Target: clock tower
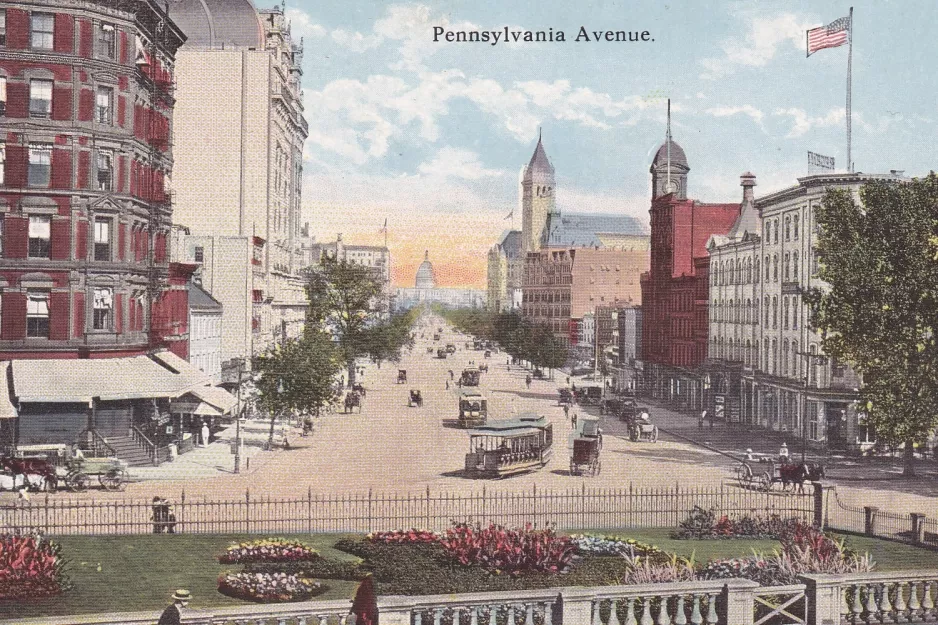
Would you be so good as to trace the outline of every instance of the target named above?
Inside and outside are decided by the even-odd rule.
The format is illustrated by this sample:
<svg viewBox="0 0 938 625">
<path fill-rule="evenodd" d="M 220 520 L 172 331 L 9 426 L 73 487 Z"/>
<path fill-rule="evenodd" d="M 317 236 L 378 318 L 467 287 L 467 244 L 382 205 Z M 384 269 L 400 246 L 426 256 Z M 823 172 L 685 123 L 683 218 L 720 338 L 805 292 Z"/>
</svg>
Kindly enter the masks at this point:
<svg viewBox="0 0 938 625">
<path fill-rule="evenodd" d="M 687 176 L 689 169 L 686 156 L 683 150 L 671 137 L 670 108 L 670 99 L 668 105 L 668 110 L 666 140 L 658 150 L 651 165 L 650 170 L 652 177 L 652 200 L 672 192 L 674 199 L 683 200 L 687 199 Z"/>
</svg>

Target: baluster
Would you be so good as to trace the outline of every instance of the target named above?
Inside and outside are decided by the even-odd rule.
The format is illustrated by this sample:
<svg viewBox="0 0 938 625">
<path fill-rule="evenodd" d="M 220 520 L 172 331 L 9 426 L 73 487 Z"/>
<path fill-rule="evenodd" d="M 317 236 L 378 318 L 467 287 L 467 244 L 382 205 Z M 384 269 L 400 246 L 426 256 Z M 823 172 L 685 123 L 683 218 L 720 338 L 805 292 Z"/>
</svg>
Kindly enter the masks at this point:
<svg viewBox="0 0 938 625">
<path fill-rule="evenodd" d="M 907 615 L 908 606 L 904 596 L 907 584 L 906 582 L 900 582 L 896 584 L 896 592 L 894 604 L 895 616 L 896 623 L 904 623 L 908 622 Z"/>
<path fill-rule="evenodd" d="M 461 619 L 461 615 L 463 608 L 458 606 L 453 608 L 452 613 L 453 611 L 452 618 L 452 625 L 460 625 Z"/>
<path fill-rule="evenodd" d="M 329 617 L 328 615 L 317 615 L 319 625 L 328 625 L 328 621 Z"/>
<path fill-rule="evenodd" d="M 656 623 L 658 625 L 671 625 L 671 619 L 668 613 L 668 606 L 669 596 L 660 595 L 660 601 L 658 613 L 658 617 Z"/>
<path fill-rule="evenodd" d="M 534 625 L 534 604 L 525 604 L 522 606 L 525 613 L 524 625 Z"/>
<path fill-rule="evenodd" d="M 643 612 L 642 617 L 640 621 L 640 625 L 654 625 L 653 619 L 651 613 L 651 598 L 647 596 L 643 598 Z"/>
<path fill-rule="evenodd" d="M 932 595 L 932 580 L 924 580 L 923 585 L 922 613 L 924 617 L 934 617 L 936 614 L 934 601 Z"/>
<path fill-rule="evenodd" d="M 592 612 L 591 625 L 603 625 L 602 623 L 600 614 L 602 601 L 600 600 L 593 601 Z"/>
<path fill-rule="evenodd" d="M 718 618 L 716 610 L 716 594 L 710 594 L 708 602 L 709 606 L 708 610 L 706 623 L 709 625 L 717 625 L 718 621 Z"/>
<path fill-rule="evenodd" d="M 544 605 L 544 610 L 543 625 L 553 625 L 552 619 L 553 615 L 553 602 L 546 602 Z"/>
<path fill-rule="evenodd" d="M 497 625 L 497 621 L 498 605 L 490 605 L 489 608 L 489 615 L 490 613 L 489 621 L 489 625 Z"/>
<path fill-rule="evenodd" d="M 607 625 L 620 625 L 617 613 L 618 605 L 618 601 L 615 599 L 610 599 L 610 616 L 608 620 Z"/>
<path fill-rule="evenodd" d="M 478 606 L 472 606 L 470 609 L 470 625 L 478 625 Z"/>
<path fill-rule="evenodd" d="M 694 625 L 701 625 L 703 622 L 703 618 L 700 609 L 700 595 L 695 594 L 694 597 L 693 607 L 691 617 L 691 623 Z"/>
<path fill-rule="evenodd" d="M 639 625 L 636 619 L 635 610 L 635 603 L 636 599 L 633 597 L 629 597 L 628 602 L 627 611 L 625 625 Z"/>
<path fill-rule="evenodd" d="M 307 625 L 307 617 L 305 616 L 299 616 L 297 620 L 297 625 Z"/>
<path fill-rule="evenodd" d="M 861 623 L 861 616 L 864 610 L 861 594 L 864 586 L 857 584 L 852 586 L 854 593 L 852 605 L 852 615 L 851 622 L 855 624 Z"/>
<path fill-rule="evenodd" d="M 507 610 L 508 610 L 507 625 L 516 625 L 515 614 L 515 605 L 511 604 L 506 604 Z"/>
<path fill-rule="evenodd" d="M 679 595 L 677 600 L 677 604 L 675 612 L 675 619 L 674 621 L 675 625 L 687 625 L 687 621 L 685 613 L 685 599 L 683 595 Z"/>
<path fill-rule="evenodd" d="M 909 593 L 909 621 L 915 621 L 920 617 L 922 612 L 921 605 L 918 594 L 918 582 L 911 582 L 909 585 L 910 588 Z"/>
<path fill-rule="evenodd" d="M 892 617 L 893 607 L 889 598 L 890 587 L 893 585 L 885 581 L 882 585 L 882 591 L 880 605 L 880 619 L 882 623 L 893 623 L 894 621 Z"/>
<path fill-rule="evenodd" d="M 285 618 L 280 618 L 278 621 L 278 625 L 287 625 L 287 619 Z"/>
<path fill-rule="evenodd" d="M 848 588 L 845 586 L 839 586 L 837 591 L 839 595 L 839 611 L 841 623 L 850 623 L 850 609 L 848 599 Z"/>
<path fill-rule="evenodd" d="M 876 598 L 875 586 L 871 584 L 867 587 L 868 591 L 867 602 L 866 601 L 867 621 L 869 623 L 876 623 L 878 610 Z"/>
<path fill-rule="evenodd" d="M 422 625 L 422 611 L 417 610 L 414 614 L 414 625 Z"/>
<path fill-rule="evenodd" d="M 442 625 L 443 612 L 443 608 L 437 608 L 434 612 L 434 625 Z"/>
</svg>

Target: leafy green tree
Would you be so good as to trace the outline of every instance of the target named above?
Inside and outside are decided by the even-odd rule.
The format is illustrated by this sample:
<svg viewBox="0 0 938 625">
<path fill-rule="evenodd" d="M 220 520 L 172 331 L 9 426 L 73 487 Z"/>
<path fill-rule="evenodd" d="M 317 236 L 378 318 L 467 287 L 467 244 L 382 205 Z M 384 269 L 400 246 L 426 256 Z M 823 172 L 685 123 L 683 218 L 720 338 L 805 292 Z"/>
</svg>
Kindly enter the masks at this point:
<svg viewBox="0 0 938 625">
<path fill-rule="evenodd" d="M 543 324 L 532 324 L 527 337 L 528 345 L 526 351 L 532 364 L 538 368 L 545 368 L 551 371 L 564 365 L 567 359 L 567 350 L 563 342 L 556 337 L 549 327 Z"/>
<path fill-rule="evenodd" d="M 307 317 L 307 325 L 324 328 L 332 334 L 347 371 L 349 387 L 355 384 L 356 376 L 355 359 L 363 355 L 383 359 L 394 357 L 399 351 L 410 334 L 386 328 L 394 323 L 389 319 L 383 279 L 373 268 L 330 258 L 324 258 L 320 265 L 308 269 L 306 290 L 310 302 Z"/>
<path fill-rule="evenodd" d="M 336 399 L 335 378 L 343 364 L 335 344 L 327 334 L 314 328 L 308 328 L 303 336 L 297 339 L 289 339 L 253 359 L 252 366 L 255 377 L 258 407 L 270 416 L 269 444 L 273 443 L 275 424 L 278 419 L 291 414 L 301 416 L 318 414 L 320 408 Z"/>
<path fill-rule="evenodd" d="M 873 427 L 878 441 L 893 446 L 904 445 L 906 475 L 913 475 L 913 444 L 922 444 L 938 424 L 938 349 L 935 332 L 938 316 L 938 177 L 932 172 L 929 176 L 906 183 L 870 182 L 861 189 L 858 202 L 853 194 L 839 190 L 830 191 L 816 213 L 819 227 L 818 250 L 821 260 L 819 276 L 827 285 L 812 291 L 806 298 L 811 305 L 814 325 L 822 335 L 824 351 L 836 359 L 848 363 L 862 376 L 861 407 L 865 403 L 866 423 Z"/>
</svg>

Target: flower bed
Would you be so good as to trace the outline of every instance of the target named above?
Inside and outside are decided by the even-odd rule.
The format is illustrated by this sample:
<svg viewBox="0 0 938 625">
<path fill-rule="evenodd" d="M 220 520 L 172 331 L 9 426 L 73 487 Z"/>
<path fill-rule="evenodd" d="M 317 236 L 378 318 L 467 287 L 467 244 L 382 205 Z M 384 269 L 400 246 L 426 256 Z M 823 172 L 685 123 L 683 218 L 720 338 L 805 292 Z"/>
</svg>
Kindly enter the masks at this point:
<svg viewBox="0 0 938 625">
<path fill-rule="evenodd" d="M 746 515 L 737 518 L 726 515 L 717 516 L 714 511 L 695 506 L 688 514 L 687 518 L 681 523 L 679 529 L 672 533 L 671 537 L 677 539 L 724 539 L 741 538 L 778 539 L 791 532 L 797 527 L 806 524 L 801 519 L 793 518 L 784 519 L 777 515 L 762 517 Z"/>
<path fill-rule="evenodd" d="M 60 550 L 58 545 L 43 538 L 39 531 L 28 534 L 0 534 L 0 600 L 26 599 L 58 595 L 70 587 L 64 571 L 64 564 L 59 554 Z"/>
<path fill-rule="evenodd" d="M 318 552 L 304 544 L 297 542 L 291 542 L 284 539 L 275 538 L 254 541 L 246 543 L 238 543 L 230 545 L 226 551 L 218 557 L 220 563 L 227 564 L 274 563 L 307 562 L 320 558 Z"/>
<path fill-rule="evenodd" d="M 250 601 L 266 603 L 301 601 L 307 600 L 323 592 L 327 589 L 314 579 L 304 577 L 300 574 L 279 572 L 229 572 L 221 575 L 218 580 L 218 589 L 221 593 L 234 598 Z"/>
<path fill-rule="evenodd" d="M 366 538 L 373 542 L 389 544 L 405 544 L 428 543 L 435 543 L 440 541 L 441 535 L 438 533 L 426 530 L 409 529 L 411 530 L 398 530 L 382 532 L 376 532 L 368 534 Z"/>
<path fill-rule="evenodd" d="M 659 562 L 668 560 L 668 554 L 655 546 L 640 542 L 633 539 L 616 536 L 607 536 L 579 535 L 575 534 L 570 537 L 579 555 L 589 555 L 603 557 L 621 557 L 636 562 L 644 558 Z"/>
<path fill-rule="evenodd" d="M 441 540 L 441 544 L 450 556 L 462 565 L 477 565 L 490 572 L 498 574 L 505 573 L 515 576 L 530 573 L 562 573 L 567 571 L 575 554 L 576 548 L 570 538 L 557 535 L 552 528 L 537 530 L 529 524 L 522 528 L 507 528 L 493 524 L 485 526 L 462 523 L 455 523 Z"/>
</svg>

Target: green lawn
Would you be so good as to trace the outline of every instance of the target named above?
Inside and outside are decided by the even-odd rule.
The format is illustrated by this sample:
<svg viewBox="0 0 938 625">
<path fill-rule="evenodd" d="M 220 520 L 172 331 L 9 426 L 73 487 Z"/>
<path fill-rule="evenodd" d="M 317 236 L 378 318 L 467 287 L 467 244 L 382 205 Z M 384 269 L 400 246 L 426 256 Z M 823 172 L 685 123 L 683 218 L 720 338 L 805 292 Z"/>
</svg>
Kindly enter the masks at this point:
<svg viewBox="0 0 938 625">
<path fill-rule="evenodd" d="M 164 608 L 173 590 L 180 587 L 190 589 L 194 596 L 193 608 L 242 604 L 217 592 L 217 577 L 223 570 L 238 570 L 239 565 L 219 565 L 216 558 L 232 541 L 257 539 L 261 536 L 231 535 L 140 535 L 135 536 L 95 537 L 76 536 L 55 538 L 62 546 L 62 554 L 68 563 L 68 574 L 75 587 L 60 597 L 16 604 L 6 603 L 0 606 L 0 619 L 6 619 L 86 613 L 138 611 Z M 640 530 L 599 530 L 585 533 L 623 536 L 654 545 L 664 550 L 695 558 L 699 564 L 710 559 L 749 555 L 753 550 L 770 551 L 779 545 L 774 540 L 675 540 L 668 537 L 669 529 L 644 529 Z M 879 571 L 934 567 L 938 553 L 896 543 L 848 535 L 847 543 L 858 551 L 871 553 Z M 333 548 L 334 543 L 348 535 L 320 534 L 283 536 L 310 544 L 327 559 L 356 562 L 356 557 Z M 355 581 L 323 580 L 330 589 L 318 598 L 329 599 L 351 598 L 357 585 Z"/>
</svg>

